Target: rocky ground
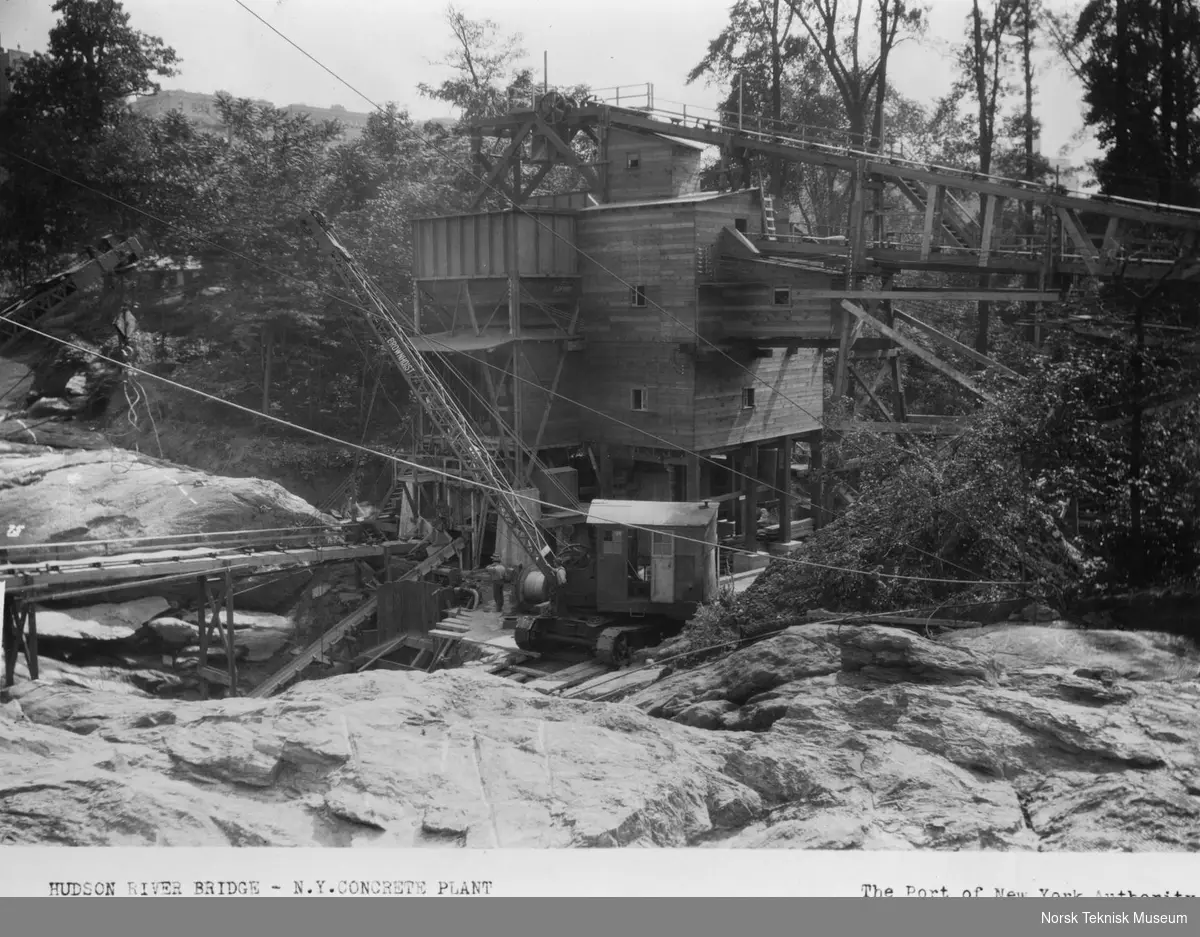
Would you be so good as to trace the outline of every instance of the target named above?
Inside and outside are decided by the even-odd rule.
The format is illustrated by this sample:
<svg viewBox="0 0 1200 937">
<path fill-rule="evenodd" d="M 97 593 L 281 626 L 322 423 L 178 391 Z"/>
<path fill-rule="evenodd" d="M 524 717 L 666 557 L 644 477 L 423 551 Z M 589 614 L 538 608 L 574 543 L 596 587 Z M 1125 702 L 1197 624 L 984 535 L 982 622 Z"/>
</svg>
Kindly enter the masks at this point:
<svg viewBox="0 0 1200 937">
<path fill-rule="evenodd" d="M 288 527 L 292 525 L 330 522 L 307 503 L 275 483 L 259 479 L 216 476 L 119 448 L 82 450 L 0 441 L 0 547 L 32 543 L 161 536 L 205 532 Z"/>
<path fill-rule="evenodd" d="M 896 849 L 1189 850 L 1200 848 L 1200 656 L 1193 647 L 1163 635 L 999 625 L 935 640 L 890 627 L 812 625 L 795 627 L 714 663 L 646 683 L 653 670 L 615 680 L 620 702 L 560 700 L 478 671 L 376 672 L 301 683 L 273 700 L 173 701 L 64 683 L 19 683 L 0 717 L 0 840 L 11 843 L 212 845 L 567 846 L 703 846 Z"/>
</svg>

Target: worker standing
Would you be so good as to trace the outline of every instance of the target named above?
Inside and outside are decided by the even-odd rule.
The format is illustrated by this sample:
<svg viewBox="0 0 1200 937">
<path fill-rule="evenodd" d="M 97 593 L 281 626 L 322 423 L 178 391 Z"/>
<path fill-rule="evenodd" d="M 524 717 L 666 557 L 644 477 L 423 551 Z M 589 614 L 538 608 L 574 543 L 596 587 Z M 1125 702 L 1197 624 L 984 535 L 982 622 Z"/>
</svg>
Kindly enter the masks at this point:
<svg viewBox="0 0 1200 937">
<path fill-rule="evenodd" d="M 493 563 L 486 569 L 492 581 L 494 601 L 498 612 L 503 612 L 505 599 L 504 587 L 508 577 L 508 570 L 502 563 L 499 555 L 495 553 L 492 557 Z"/>
</svg>

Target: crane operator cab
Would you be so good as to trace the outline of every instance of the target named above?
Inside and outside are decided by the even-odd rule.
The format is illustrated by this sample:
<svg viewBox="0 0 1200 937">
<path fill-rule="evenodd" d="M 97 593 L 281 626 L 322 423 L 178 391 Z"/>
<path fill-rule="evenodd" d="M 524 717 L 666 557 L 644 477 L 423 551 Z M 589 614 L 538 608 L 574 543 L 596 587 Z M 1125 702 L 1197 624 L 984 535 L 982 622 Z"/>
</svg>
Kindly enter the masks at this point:
<svg viewBox="0 0 1200 937">
<path fill-rule="evenodd" d="M 666 621 L 686 621 L 702 603 L 714 600 L 718 592 L 716 527 L 717 505 L 710 503 L 691 503 L 603 500 L 591 501 L 587 516 L 577 535 L 587 561 L 567 563 L 552 610 L 544 607 L 520 620 L 514 636 L 519 648 L 545 652 L 557 646 L 588 647 L 605 662 L 620 664 L 628 660 L 633 650 L 656 642 Z M 521 578 L 521 593 L 526 602 L 543 596 L 544 574 L 532 569 Z"/>
</svg>

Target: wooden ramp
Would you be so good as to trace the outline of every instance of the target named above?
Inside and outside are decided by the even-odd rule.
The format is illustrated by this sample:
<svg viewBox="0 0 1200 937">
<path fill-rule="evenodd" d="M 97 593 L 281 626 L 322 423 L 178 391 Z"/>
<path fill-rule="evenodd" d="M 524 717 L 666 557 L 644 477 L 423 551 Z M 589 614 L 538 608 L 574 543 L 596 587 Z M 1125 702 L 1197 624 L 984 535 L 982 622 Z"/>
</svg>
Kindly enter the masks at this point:
<svg viewBox="0 0 1200 937">
<path fill-rule="evenodd" d="M 252 698 L 266 698 L 273 694 L 297 676 L 328 649 L 360 625 L 377 610 L 377 599 L 373 597 L 360 607 L 335 624 L 301 652 L 296 658 L 274 674 L 247 695 Z M 464 546 L 461 537 L 433 552 L 416 566 L 400 577 L 399 581 L 407 581 L 418 578 L 437 566 L 444 558 L 458 552 Z"/>
</svg>

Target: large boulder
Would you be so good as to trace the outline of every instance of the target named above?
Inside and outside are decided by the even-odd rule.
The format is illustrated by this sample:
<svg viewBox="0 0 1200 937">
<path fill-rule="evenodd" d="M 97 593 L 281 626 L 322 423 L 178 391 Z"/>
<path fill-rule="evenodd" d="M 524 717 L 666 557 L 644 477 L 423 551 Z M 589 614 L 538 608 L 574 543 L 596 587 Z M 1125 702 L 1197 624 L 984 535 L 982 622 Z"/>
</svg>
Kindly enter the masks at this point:
<svg viewBox="0 0 1200 937">
<path fill-rule="evenodd" d="M 294 524 L 333 523 L 333 519 L 320 514 L 312 506 L 275 483 L 259 479 L 215 476 L 123 449 L 88 451 L 57 450 L 9 443 L 0 450 L 0 548 L 20 544 L 158 536 L 253 529 L 286 528 Z"/>
</svg>

